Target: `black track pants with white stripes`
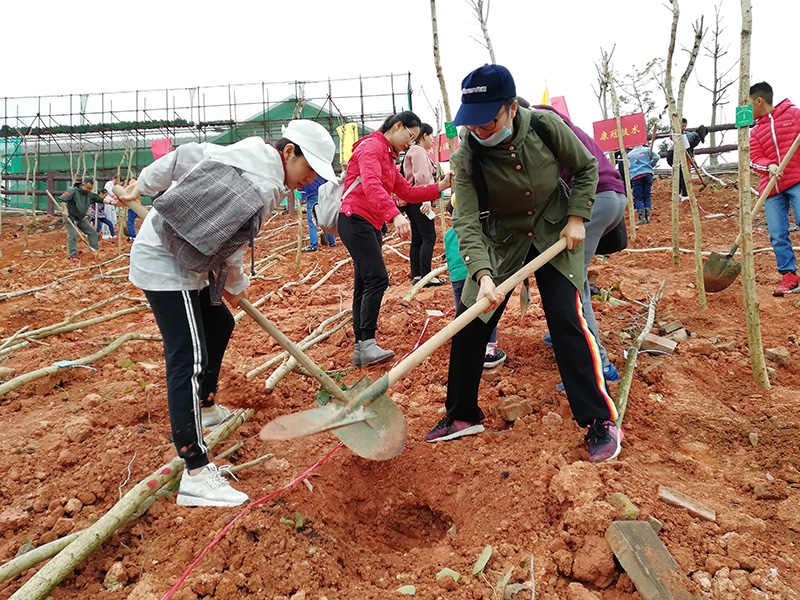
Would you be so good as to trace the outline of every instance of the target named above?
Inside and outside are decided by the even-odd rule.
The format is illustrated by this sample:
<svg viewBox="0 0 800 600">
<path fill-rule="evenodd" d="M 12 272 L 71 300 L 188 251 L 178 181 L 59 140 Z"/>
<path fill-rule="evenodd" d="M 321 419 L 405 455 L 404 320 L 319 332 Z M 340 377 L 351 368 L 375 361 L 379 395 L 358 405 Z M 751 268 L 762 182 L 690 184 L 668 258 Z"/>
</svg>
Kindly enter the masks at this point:
<svg viewBox="0 0 800 600">
<path fill-rule="evenodd" d="M 208 464 L 207 448 L 203 442 L 200 407 L 213 405 L 213 399 L 209 400 L 209 396 L 216 393 L 222 359 L 234 327 L 234 319 L 226 305 L 211 306 L 208 286 L 200 291 L 144 291 L 162 336 L 166 367 L 167 397 L 173 441 L 179 456 L 185 460 L 187 469 L 195 469 Z"/>
</svg>

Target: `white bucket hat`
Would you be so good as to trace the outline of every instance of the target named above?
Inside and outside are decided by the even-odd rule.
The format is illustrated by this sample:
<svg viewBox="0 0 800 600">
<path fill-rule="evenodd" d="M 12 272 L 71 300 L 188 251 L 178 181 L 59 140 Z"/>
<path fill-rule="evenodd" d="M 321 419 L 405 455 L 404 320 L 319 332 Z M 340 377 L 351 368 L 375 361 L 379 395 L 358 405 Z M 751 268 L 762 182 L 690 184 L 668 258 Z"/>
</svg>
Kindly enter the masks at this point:
<svg viewBox="0 0 800 600">
<path fill-rule="evenodd" d="M 337 181 L 336 176 L 331 164 L 335 155 L 335 144 L 329 132 L 319 123 L 303 119 L 290 121 L 287 125 L 282 127 L 282 137 L 291 141 L 301 148 L 302 153 L 314 171 L 328 181 Z"/>
</svg>

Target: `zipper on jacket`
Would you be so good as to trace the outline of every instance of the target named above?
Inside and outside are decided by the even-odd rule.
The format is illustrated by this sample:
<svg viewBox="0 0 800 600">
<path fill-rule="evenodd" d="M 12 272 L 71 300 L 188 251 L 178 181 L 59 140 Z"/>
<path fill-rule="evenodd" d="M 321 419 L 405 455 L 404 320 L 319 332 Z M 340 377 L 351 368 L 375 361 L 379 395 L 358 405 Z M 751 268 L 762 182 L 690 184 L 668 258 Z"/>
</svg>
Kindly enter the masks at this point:
<svg viewBox="0 0 800 600">
<path fill-rule="evenodd" d="M 782 160 L 778 144 L 774 126 L 774 120 L 771 112 L 769 115 L 771 132 L 778 160 L 778 166 Z M 779 188 L 778 183 L 776 180 L 775 189 L 776 193 L 781 193 L 781 190 Z"/>
</svg>

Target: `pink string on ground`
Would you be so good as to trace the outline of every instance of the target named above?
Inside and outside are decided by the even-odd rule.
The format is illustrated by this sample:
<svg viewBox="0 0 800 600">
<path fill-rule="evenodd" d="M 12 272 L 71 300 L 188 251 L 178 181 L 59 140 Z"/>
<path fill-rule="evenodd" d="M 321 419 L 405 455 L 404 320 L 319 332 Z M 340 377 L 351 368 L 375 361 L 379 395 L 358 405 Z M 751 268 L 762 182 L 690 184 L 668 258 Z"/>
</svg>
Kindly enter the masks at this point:
<svg viewBox="0 0 800 600">
<path fill-rule="evenodd" d="M 175 584 L 160 600 L 169 600 L 174 594 L 205 555 L 222 539 L 238 520 L 250 510 L 256 507 L 303 480 L 332 455 L 338 449 L 344 445 L 341 440 L 334 448 L 303 473 L 276 491 L 248 505 L 228 523 L 212 542 L 203 551 L 194 561 Z"/>
<path fill-rule="evenodd" d="M 130 329 L 139 325 L 150 323 L 155 321 L 154 318 L 152 318 L 136 323 L 130 324 L 120 329 L 86 340 L 74 343 L 69 346 L 74 347 L 95 341 L 126 330 Z"/>
<path fill-rule="evenodd" d="M 437 319 L 446 316 L 456 309 L 453 307 L 441 315 L 429 316 L 426 320 L 421 333 L 418 339 L 412 349 L 410 350 L 393 364 L 390 370 L 394 368 L 399 364 L 407 357 L 415 351 L 420 345 L 422 339 L 429 324 L 433 319 Z"/>
</svg>

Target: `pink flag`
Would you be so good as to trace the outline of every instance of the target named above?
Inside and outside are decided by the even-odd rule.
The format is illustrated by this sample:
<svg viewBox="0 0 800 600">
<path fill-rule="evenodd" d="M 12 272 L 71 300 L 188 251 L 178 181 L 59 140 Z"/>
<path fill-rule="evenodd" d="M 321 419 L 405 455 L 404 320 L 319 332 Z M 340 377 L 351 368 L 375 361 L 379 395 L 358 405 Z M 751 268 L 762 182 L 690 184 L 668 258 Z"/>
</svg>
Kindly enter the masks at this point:
<svg viewBox="0 0 800 600">
<path fill-rule="evenodd" d="M 171 139 L 168 138 L 166 139 L 155 140 L 151 141 L 151 149 L 155 160 L 156 160 L 164 156 L 173 150 L 173 143 Z"/>
<path fill-rule="evenodd" d="M 571 117 L 567 107 L 566 101 L 564 96 L 557 96 L 551 98 L 551 106 L 558 111 L 566 116 L 571 119 Z"/>
</svg>

